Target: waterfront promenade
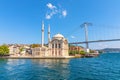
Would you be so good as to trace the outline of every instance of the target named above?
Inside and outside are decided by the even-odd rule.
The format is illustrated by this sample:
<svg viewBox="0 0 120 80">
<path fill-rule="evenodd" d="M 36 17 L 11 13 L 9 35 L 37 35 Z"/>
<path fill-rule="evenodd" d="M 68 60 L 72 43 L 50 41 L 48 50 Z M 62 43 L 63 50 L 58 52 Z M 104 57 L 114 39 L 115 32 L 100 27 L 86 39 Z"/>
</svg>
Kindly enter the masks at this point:
<svg viewBox="0 0 120 80">
<path fill-rule="evenodd" d="M 45 57 L 33 56 L 4 56 L 0 57 L 0 58 L 9 59 L 63 59 L 76 58 L 76 56 L 70 56 L 58 57 Z"/>
<path fill-rule="evenodd" d="M 34 56 L 14 56 L 16 55 L 12 56 L 1 56 L 0 58 L 9 59 L 65 59 L 76 58 L 89 57 L 95 57 L 99 56 L 99 53 L 91 53 L 83 55 L 67 56 L 56 56 L 50 57 L 42 56 L 44 57 Z"/>
</svg>

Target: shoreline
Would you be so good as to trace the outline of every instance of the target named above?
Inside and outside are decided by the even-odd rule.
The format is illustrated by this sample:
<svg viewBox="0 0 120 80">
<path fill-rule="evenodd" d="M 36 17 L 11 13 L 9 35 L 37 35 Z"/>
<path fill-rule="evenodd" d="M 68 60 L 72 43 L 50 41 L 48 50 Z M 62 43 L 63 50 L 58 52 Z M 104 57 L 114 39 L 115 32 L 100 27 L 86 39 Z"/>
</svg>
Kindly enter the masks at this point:
<svg viewBox="0 0 120 80">
<path fill-rule="evenodd" d="M 31 56 L 4 56 L 0 57 L 0 59 L 65 59 L 78 58 L 75 56 L 70 56 L 58 57 L 43 57 Z M 79 58 L 80 58 L 80 57 L 79 56 Z"/>
<path fill-rule="evenodd" d="M 93 53 L 91 54 L 79 55 L 71 56 L 73 55 L 69 56 L 60 56 L 48 57 L 42 56 L 44 57 L 36 56 L 0 56 L 0 59 L 66 59 L 79 58 L 90 58 L 99 56 L 99 54 L 97 53 Z"/>
</svg>

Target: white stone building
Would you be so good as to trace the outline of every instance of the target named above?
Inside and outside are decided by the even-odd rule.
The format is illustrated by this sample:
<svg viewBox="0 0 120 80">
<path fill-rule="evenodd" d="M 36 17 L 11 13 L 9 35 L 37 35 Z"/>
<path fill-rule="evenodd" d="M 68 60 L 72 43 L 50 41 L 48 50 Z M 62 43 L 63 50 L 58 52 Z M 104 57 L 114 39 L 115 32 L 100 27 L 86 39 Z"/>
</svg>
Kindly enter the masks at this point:
<svg viewBox="0 0 120 80">
<path fill-rule="evenodd" d="M 48 47 L 44 46 L 44 25 L 42 22 L 42 43 L 41 41 L 42 45 L 41 47 L 33 48 L 32 49 L 32 54 L 33 56 L 46 57 L 61 57 L 70 56 L 68 55 L 68 51 L 69 47 L 68 49 L 68 43 L 67 38 L 66 40 L 62 34 L 57 34 L 53 36 L 52 41 L 50 38 L 50 25 L 48 28 L 48 46 L 46 46 Z"/>
<path fill-rule="evenodd" d="M 68 43 L 67 38 L 66 40 L 62 34 L 57 34 L 51 39 L 53 40 L 49 42 L 49 50 L 50 56 L 68 56 Z"/>
<path fill-rule="evenodd" d="M 18 54 L 20 51 L 19 47 L 12 45 L 13 46 L 9 46 L 9 54 L 11 55 Z"/>
</svg>

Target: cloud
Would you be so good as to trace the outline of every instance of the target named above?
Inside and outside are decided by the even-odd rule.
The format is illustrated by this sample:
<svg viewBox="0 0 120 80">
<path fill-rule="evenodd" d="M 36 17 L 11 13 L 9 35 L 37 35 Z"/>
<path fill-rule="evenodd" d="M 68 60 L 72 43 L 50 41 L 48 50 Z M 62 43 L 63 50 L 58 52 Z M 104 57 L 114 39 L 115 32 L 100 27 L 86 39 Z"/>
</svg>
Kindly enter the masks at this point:
<svg viewBox="0 0 120 80">
<path fill-rule="evenodd" d="M 57 7 L 55 6 L 50 3 L 49 2 L 46 6 L 50 9 L 55 9 Z"/>
<path fill-rule="evenodd" d="M 68 11 L 64 10 L 63 9 L 62 14 L 65 18 L 67 16 L 67 12 Z"/>
<path fill-rule="evenodd" d="M 50 19 L 54 16 L 56 15 L 62 17 L 62 16 L 65 17 L 67 16 L 67 10 L 61 8 L 61 6 L 59 9 L 59 7 L 52 4 L 53 3 L 49 3 L 45 5 L 49 8 L 48 9 L 47 12 L 45 16 L 46 19 Z"/>
<path fill-rule="evenodd" d="M 58 13 L 58 11 L 57 10 L 53 10 L 49 13 L 46 13 L 46 19 L 51 19 L 52 16 Z"/>
<path fill-rule="evenodd" d="M 51 19 L 51 16 L 47 14 L 46 15 L 46 19 Z"/>
<path fill-rule="evenodd" d="M 77 37 L 73 36 L 71 36 L 72 39 L 73 37 L 73 39 Z"/>
</svg>

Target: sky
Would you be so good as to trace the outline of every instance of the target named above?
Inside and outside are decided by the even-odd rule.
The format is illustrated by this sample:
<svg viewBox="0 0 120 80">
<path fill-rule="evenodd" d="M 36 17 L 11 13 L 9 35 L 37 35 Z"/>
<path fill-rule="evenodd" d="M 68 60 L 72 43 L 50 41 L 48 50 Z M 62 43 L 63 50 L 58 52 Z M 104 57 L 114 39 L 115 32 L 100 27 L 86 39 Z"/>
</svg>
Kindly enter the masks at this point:
<svg viewBox="0 0 120 80">
<path fill-rule="evenodd" d="M 66 38 L 67 38 L 69 42 L 80 42 L 85 41 L 85 37 L 84 30 L 81 26 L 84 22 L 88 22 L 93 24 L 90 26 L 88 26 L 89 40 L 93 40 L 112 39 L 119 39 L 120 37 L 120 8 L 120 4 L 119 6 L 120 0 L 0 0 L 0 44 L 4 44 L 4 43 L 8 44 L 15 43 L 22 44 L 26 44 L 41 43 L 41 29 L 42 21 L 44 21 L 45 27 L 45 43 L 49 42 L 48 41 L 47 36 L 48 25 L 50 24 L 51 28 L 51 39 L 55 34 L 60 33 Z M 120 48 L 120 42 L 109 42 L 104 43 L 100 43 L 90 44 L 90 48 L 96 48 L 115 47 Z"/>
</svg>

